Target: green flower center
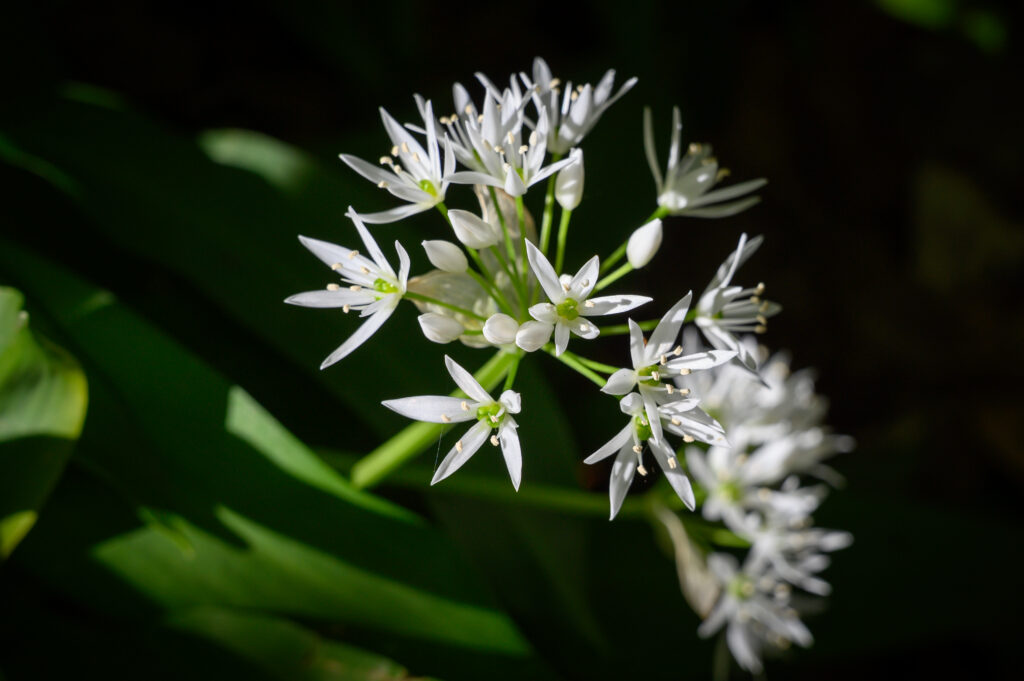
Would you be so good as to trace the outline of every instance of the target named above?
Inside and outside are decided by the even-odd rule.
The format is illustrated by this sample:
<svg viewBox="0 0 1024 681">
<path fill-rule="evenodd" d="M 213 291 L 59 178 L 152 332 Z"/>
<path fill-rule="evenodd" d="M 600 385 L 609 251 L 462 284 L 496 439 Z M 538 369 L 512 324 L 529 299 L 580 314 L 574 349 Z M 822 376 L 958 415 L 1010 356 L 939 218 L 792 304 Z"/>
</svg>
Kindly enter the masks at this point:
<svg viewBox="0 0 1024 681">
<path fill-rule="evenodd" d="M 728 584 L 727 589 L 732 596 L 739 600 L 747 600 L 754 594 L 755 590 L 753 582 L 744 576 L 737 576 Z"/>
<path fill-rule="evenodd" d="M 556 306 L 556 311 L 559 316 L 569 321 L 573 321 L 579 317 L 578 307 L 579 305 L 577 301 L 568 297 L 561 303 Z"/>
<path fill-rule="evenodd" d="M 498 403 L 494 403 L 478 407 L 476 415 L 478 420 L 484 422 L 493 427 L 498 427 L 503 419 L 505 414 L 499 415 L 503 407 Z"/>
<path fill-rule="evenodd" d="M 637 372 L 639 382 L 645 385 L 652 386 L 656 386 L 660 385 L 660 375 L 657 379 L 653 376 L 658 370 L 658 365 L 652 365 L 650 366 L 641 368 Z"/>
<path fill-rule="evenodd" d="M 432 197 L 436 198 L 438 194 L 437 195 L 437 190 L 433 183 L 428 179 L 424 179 L 419 182 L 419 186 L 423 191 L 427 193 Z"/>
<path fill-rule="evenodd" d="M 646 417 L 642 415 L 638 415 L 634 419 L 635 430 L 638 438 L 641 441 L 647 441 L 652 437 L 653 433 L 652 429 Z"/>
<path fill-rule="evenodd" d="M 374 281 L 373 286 L 374 290 L 383 293 L 395 293 L 399 292 L 399 288 L 395 285 L 381 278 L 379 278 Z"/>
<path fill-rule="evenodd" d="M 729 481 L 719 484 L 718 492 L 724 499 L 730 502 L 736 502 L 741 498 L 742 492 L 740 488 L 736 483 Z"/>
</svg>

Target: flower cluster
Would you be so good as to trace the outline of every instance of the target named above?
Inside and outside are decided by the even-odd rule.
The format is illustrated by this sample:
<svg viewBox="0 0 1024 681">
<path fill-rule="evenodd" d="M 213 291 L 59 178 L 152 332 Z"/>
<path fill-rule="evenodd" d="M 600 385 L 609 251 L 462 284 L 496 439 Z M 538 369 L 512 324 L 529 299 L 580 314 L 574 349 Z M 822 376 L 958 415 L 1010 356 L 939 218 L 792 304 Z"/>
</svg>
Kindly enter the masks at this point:
<svg viewBox="0 0 1024 681">
<path fill-rule="evenodd" d="M 765 285 L 739 285 L 738 270 L 758 249 L 762 238 L 742 235 L 699 297 L 688 291 L 658 318 L 607 325 L 604 318 L 656 305 L 650 296 L 604 290 L 655 258 L 663 242 L 663 220 L 672 216 L 722 219 L 754 205 L 763 179 L 716 187 L 728 174 L 705 144 L 692 144 L 681 157 L 681 116 L 676 108 L 667 170 L 662 174 L 655 149 L 650 110 L 644 112 L 643 138 L 658 197 L 652 214 L 632 230 L 623 229 L 623 244 L 603 260 L 595 254 L 577 267 L 565 267 L 570 220 L 585 195 L 583 142 L 607 109 L 635 85 L 635 77 L 616 88 L 612 70 L 595 85 L 562 83 L 538 57 L 530 73 L 514 74 L 503 88 L 478 73 L 483 95 L 475 100 L 461 83 L 454 86 L 453 113 L 436 116 L 434 102 L 415 95 L 419 120 L 404 125 L 380 110 L 389 146 L 376 164 L 342 153 L 344 163 L 404 203 L 378 213 L 348 212 L 366 252 L 304 237 L 299 240 L 341 278 L 321 290 L 296 294 L 285 301 L 295 305 L 356 311 L 367 320 L 322 362 L 323 369 L 341 360 L 368 341 L 405 299 L 415 305 L 426 340 L 495 351 L 495 358 L 474 375 L 446 355 L 445 364 L 459 392 L 384 400 L 383 406 L 413 420 L 436 424 L 438 435 L 450 424 L 471 423 L 437 467 L 431 485 L 450 477 L 487 443 L 500 450 L 516 491 L 523 480 L 524 464 L 516 419 L 524 402 L 514 387 L 520 361 L 539 351 L 586 377 L 617 402 L 625 425 L 583 462 L 594 465 L 613 456 L 608 487 L 612 520 L 621 512 L 635 474 L 666 478 L 665 490 L 692 512 L 703 496 L 702 513 L 752 545 L 742 569 L 727 554 L 711 553 L 705 561 L 721 585 L 718 604 L 700 630 L 706 634 L 728 623 L 727 640 L 742 667 L 758 670 L 761 648 L 780 639 L 806 645 L 811 638 L 781 595 L 785 586 L 823 594 L 828 587 L 817 575 L 827 562 L 823 554 L 848 543 L 848 535 L 809 529 L 810 516 L 824 495 L 822 486 L 800 487 L 799 475 L 836 478 L 820 461 L 826 455 L 849 448 L 848 440 L 830 434 L 819 425 L 823 410 L 804 375 L 784 376 L 785 359 L 765 359 L 748 334 L 762 334 L 780 307 L 764 298 Z M 365 225 L 393 222 L 435 209 L 444 222 L 444 232 L 420 244 L 432 269 L 410 278 L 410 257 L 397 241 L 397 274 Z M 580 347 L 600 337 L 628 337 L 619 367 L 587 359 Z M 460 185 L 471 185 L 476 205 L 449 209 L 446 202 Z M 535 187 L 544 194 L 539 230 L 525 201 Z"/>
</svg>

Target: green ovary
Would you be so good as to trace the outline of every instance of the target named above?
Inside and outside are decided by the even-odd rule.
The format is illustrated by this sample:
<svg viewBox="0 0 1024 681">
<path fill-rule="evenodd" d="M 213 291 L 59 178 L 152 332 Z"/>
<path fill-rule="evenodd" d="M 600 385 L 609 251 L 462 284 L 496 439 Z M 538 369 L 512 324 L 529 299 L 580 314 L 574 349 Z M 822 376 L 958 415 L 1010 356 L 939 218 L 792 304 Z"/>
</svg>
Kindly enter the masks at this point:
<svg viewBox="0 0 1024 681">
<path fill-rule="evenodd" d="M 556 306 L 556 311 L 559 316 L 569 321 L 573 321 L 579 317 L 578 306 L 578 301 L 568 298 Z"/>
<path fill-rule="evenodd" d="M 437 195 L 437 190 L 433 183 L 428 179 L 424 179 L 419 182 L 419 186 L 421 189 L 432 197 L 436 198 L 438 194 Z"/>
<path fill-rule="evenodd" d="M 493 427 L 497 427 L 500 423 L 504 415 L 498 415 L 502 408 L 501 405 L 497 403 L 492 403 L 494 404 L 478 407 L 476 415 L 478 420 L 484 422 Z M 492 416 L 498 418 L 497 423 L 491 419 Z"/>
<path fill-rule="evenodd" d="M 373 288 L 377 291 L 383 293 L 397 293 L 400 289 L 393 284 L 384 280 L 384 279 L 379 278 L 374 281 Z"/>
<path fill-rule="evenodd" d="M 719 495 L 729 502 L 735 502 L 739 500 L 742 494 L 740 487 L 735 483 L 730 481 L 721 484 L 718 488 Z"/>
<path fill-rule="evenodd" d="M 635 430 L 638 438 L 641 442 L 646 441 L 652 437 L 653 433 L 650 425 L 645 418 L 641 416 L 634 417 Z"/>
</svg>

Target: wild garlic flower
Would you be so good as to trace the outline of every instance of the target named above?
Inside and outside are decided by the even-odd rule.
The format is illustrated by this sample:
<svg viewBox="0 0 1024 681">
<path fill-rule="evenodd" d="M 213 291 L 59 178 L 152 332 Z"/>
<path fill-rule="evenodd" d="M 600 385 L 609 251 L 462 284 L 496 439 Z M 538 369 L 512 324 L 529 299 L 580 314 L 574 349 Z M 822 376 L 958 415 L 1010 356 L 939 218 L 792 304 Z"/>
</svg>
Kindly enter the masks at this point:
<svg viewBox="0 0 1024 681">
<path fill-rule="evenodd" d="M 533 305 L 529 310 L 531 316 L 538 321 L 553 326 L 556 352 L 559 356 L 565 351 L 571 333 L 586 339 L 596 338 L 600 332 L 597 326 L 590 321 L 586 315 L 605 315 L 626 312 L 652 300 L 650 297 L 631 295 L 603 296 L 595 298 L 588 298 L 597 283 L 600 265 L 598 255 L 591 258 L 568 282 L 562 282 L 549 261 L 532 243 L 527 242 L 527 254 L 532 269 L 550 302 Z"/>
<path fill-rule="evenodd" d="M 652 333 L 649 340 L 645 340 L 642 330 L 632 319 L 628 321 L 630 332 L 630 351 L 632 368 L 618 370 L 609 377 L 601 392 L 614 395 L 625 395 L 637 387 L 645 405 L 647 415 L 656 436 L 659 440 L 664 436 L 657 406 L 686 398 L 689 393 L 687 389 L 678 390 L 673 382 L 675 377 L 689 375 L 692 371 L 709 369 L 729 361 L 735 357 L 735 352 L 730 350 L 715 350 L 682 356 L 683 349 L 677 342 L 682 325 L 686 318 L 692 296 L 691 291 L 666 312 Z"/>
<path fill-rule="evenodd" d="M 769 514 L 752 514 L 747 520 L 747 530 L 738 533 L 752 541 L 747 561 L 753 570 L 770 569 L 779 579 L 813 594 L 824 596 L 831 592 L 831 586 L 817 575 L 831 564 L 827 554 L 848 547 L 853 543 L 853 537 L 849 532 L 804 527 L 811 519 L 784 519 L 774 518 Z"/>
<path fill-rule="evenodd" d="M 734 556 L 714 552 L 707 559 L 708 568 L 721 586 L 720 597 L 714 608 L 698 629 L 698 634 L 705 639 L 725 627 L 727 644 L 734 657 L 743 669 L 756 674 L 763 672 L 762 656 L 766 650 L 782 650 L 794 643 L 807 648 L 814 642 L 811 633 L 800 620 L 796 611 L 789 605 L 790 591 L 786 585 L 778 582 L 773 574 L 762 566 L 744 565 L 742 571 Z"/>
<path fill-rule="evenodd" d="M 521 410 L 521 395 L 511 390 L 504 391 L 498 400 L 494 400 L 469 372 L 446 355 L 445 362 L 449 373 L 456 384 L 469 398 L 465 399 L 447 396 L 419 396 L 383 401 L 383 405 L 404 416 L 419 421 L 444 424 L 473 421 L 477 421 L 455 444 L 435 471 L 431 484 L 435 484 L 453 474 L 462 466 L 488 441 L 494 446 L 500 446 L 514 488 L 518 490 L 521 481 L 522 463 L 520 443 L 517 432 L 518 425 L 512 416 Z"/>
<path fill-rule="evenodd" d="M 381 107 L 380 112 L 387 133 L 392 143 L 390 154 L 381 157 L 379 166 L 348 154 L 341 154 L 340 158 L 355 171 L 409 204 L 380 212 L 361 215 L 363 221 L 370 224 L 395 222 L 411 215 L 429 210 L 444 201 L 450 175 L 454 172 L 456 160 L 448 140 L 444 140 L 445 152 L 443 169 L 435 126 L 431 124 L 426 124 L 427 150 Z M 424 111 L 425 120 L 434 121 L 431 103 L 426 101 Z"/>
<path fill-rule="evenodd" d="M 630 78 L 613 94 L 615 70 L 608 70 L 596 86 L 585 84 L 574 88 L 571 82 L 567 83 L 563 92 L 560 88 L 562 82 L 553 76 L 548 64 L 538 56 L 533 62 L 532 77 L 521 72 L 520 76 L 524 85 L 534 92 L 541 117 L 547 117 L 550 123 L 546 133 L 547 149 L 553 154 L 564 155 L 573 147 L 577 146 L 596 124 L 605 111 L 636 84 L 637 77 Z"/>
<path fill-rule="evenodd" d="M 731 281 L 738 267 L 754 253 L 763 240 L 760 236 L 747 240 L 747 235 L 742 234 L 736 251 L 729 255 L 719 268 L 701 297 L 697 305 L 695 323 L 710 344 L 715 348 L 731 350 L 737 354 L 737 361 L 756 375 L 758 368 L 758 357 L 740 339 L 737 334 L 744 333 L 762 333 L 766 331 L 767 318 L 781 312 L 781 305 L 761 299 L 765 289 L 764 283 L 752 288 L 731 285 Z"/>
<path fill-rule="evenodd" d="M 585 464 L 594 464 L 616 453 L 609 481 L 610 519 L 614 519 L 621 507 L 636 472 L 647 476 L 647 471 L 643 464 L 644 443 L 648 443 L 653 455 L 678 496 L 691 511 L 696 505 L 690 481 L 677 461 L 674 450 L 660 438 L 655 436 L 641 396 L 636 393 L 630 393 L 620 401 L 620 410 L 629 416 L 629 423 L 604 445 L 584 460 Z"/>
<path fill-rule="evenodd" d="M 662 176 L 655 146 L 651 112 L 649 108 L 644 109 L 644 142 L 647 159 L 656 183 L 658 205 L 672 215 L 683 215 L 692 217 L 719 218 L 735 215 L 759 202 L 759 197 L 739 198 L 762 187 L 767 182 L 764 178 L 744 182 L 713 191 L 709 191 L 730 173 L 726 168 L 719 168 L 717 159 L 713 156 L 711 146 L 706 144 L 690 144 L 685 155 L 680 159 L 682 121 L 679 108 L 673 107 L 673 127 L 666 175 Z"/>
<path fill-rule="evenodd" d="M 352 310 L 360 311 L 360 317 L 370 317 L 349 338 L 323 361 L 320 368 L 324 369 L 344 358 L 372 336 L 394 312 L 407 289 L 410 262 L 408 254 L 399 242 L 394 242 L 400 264 L 398 273 L 389 265 L 382 252 L 358 215 L 349 207 L 347 214 L 354 224 L 371 259 L 365 257 L 355 250 L 303 236 L 299 237 L 301 243 L 339 275 L 346 286 L 330 283 L 325 290 L 304 292 L 288 297 L 285 302 L 293 305 L 322 308 L 341 308 L 346 313 Z"/>
</svg>

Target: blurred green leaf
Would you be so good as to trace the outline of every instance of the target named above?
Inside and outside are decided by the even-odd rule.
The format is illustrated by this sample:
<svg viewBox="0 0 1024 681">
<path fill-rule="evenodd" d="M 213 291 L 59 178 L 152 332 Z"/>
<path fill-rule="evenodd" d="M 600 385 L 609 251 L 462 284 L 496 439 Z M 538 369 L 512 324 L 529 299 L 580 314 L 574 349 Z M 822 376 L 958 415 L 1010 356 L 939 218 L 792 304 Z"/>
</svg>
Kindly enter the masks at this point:
<svg viewBox="0 0 1024 681">
<path fill-rule="evenodd" d="M 73 358 L 55 346 L 35 337 L 28 328 L 28 315 L 22 308 L 23 296 L 13 288 L 0 287 L 0 560 L 7 557 L 35 523 L 39 510 L 64 468 L 85 417 L 88 391 L 84 374 Z"/>
</svg>

